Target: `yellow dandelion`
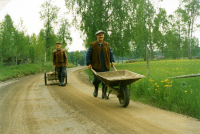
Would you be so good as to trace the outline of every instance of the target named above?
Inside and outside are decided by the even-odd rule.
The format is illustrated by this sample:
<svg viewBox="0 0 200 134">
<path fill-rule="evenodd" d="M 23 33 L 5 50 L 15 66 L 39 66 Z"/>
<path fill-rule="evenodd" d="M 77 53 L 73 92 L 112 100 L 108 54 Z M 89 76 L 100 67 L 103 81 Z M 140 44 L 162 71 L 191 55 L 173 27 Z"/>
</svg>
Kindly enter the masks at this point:
<svg viewBox="0 0 200 134">
<path fill-rule="evenodd" d="M 185 92 L 187 92 L 186 90 Z"/>
<path fill-rule="evenodd" d="M 170 81 L 167 79 L 165 79 L 165 82 Z"/>
<path fill-rule="evenodd" d="M 159 87 L 159 85 L 156 86 Z"/>
<path fill-rule="evenodd" d="M 168 87 L 170 85 L 164 85 L 164 87 Z"/>
<path fill-rule="evenodd" d="M 156 88 L 155 90 L 157 90 Z"/>
<path fill-rule="evenodd" d="M 160 81 L 163 82 L 165 81 Z"/>
<path fill-rule="evenodd" d="M 157 83 L 154 84 L 157 85 Z"/>
</svg>

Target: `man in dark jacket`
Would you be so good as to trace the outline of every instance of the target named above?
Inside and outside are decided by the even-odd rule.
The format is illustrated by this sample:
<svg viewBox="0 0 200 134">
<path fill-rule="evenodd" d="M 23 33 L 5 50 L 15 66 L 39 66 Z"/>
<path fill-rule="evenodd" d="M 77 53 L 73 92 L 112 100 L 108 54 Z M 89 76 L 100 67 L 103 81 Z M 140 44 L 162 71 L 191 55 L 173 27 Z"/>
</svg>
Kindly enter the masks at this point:
<svg viewBox="0 0 200 134">
<path fill-rule="evenodd" d="M 102 72 L 109 71 L 110 67 L 110 62 L 112 67 L 113 65 L 114 67 L 114 63 L 113 54 L 110 48 L 108 43 L 103 41 L 105 32 L 101 30 L 96 32 L 97 41 L 90 43 L 90 47 L 87 53 L 86 58 L 86 62 L 88 66 L 89 69 L 93 69 L 97 72 Z M 96 76 L 94 73 L 94 77 L 93 84 L 95 87 L 93 95 L 95 97 L 99 96 L 98 95 L 98 91 L 99 85 L 101 82 Z M 102 98 L 107 98 L 106 94 L 107 90 L 107 88 L 103 82 L 102 85 Z"/>
<path fill-rule="evenodd" d="M 61 43 L 57 42 L 59 43 L 56 43 L 56 47 L 57 49 L 53 51 L 53 61 L 54 69 L 55 67 L 58 75 L 59 81 L 60 82 L 59 86 L 65 86 L 66 84 L 64 83 L 64 79 L 66 76 L 67 75 L 66 68 L 68 64 L 68 61 L 66 53 L 64 49 L 61 49 Z"/>
</svg>

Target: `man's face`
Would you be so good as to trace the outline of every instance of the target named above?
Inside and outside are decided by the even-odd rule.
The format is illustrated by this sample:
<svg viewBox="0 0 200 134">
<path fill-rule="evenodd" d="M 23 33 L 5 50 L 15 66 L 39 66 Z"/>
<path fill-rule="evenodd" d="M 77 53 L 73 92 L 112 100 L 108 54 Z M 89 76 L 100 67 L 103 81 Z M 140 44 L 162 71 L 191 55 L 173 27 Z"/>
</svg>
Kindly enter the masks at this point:
<svg viewBox="0 0 200 134">
<path fill-rule="evenodd" d="M 56 48 L 59 50 L 61 47 L 61 45 L 60 44 L 56 44 Z"/>
<path fill-rule="evenodd" d="M 103 33 L 99 33 L 97 36 L 98 41 L 103 41 L 104 37 L 104 34 Z"/>
</svg>

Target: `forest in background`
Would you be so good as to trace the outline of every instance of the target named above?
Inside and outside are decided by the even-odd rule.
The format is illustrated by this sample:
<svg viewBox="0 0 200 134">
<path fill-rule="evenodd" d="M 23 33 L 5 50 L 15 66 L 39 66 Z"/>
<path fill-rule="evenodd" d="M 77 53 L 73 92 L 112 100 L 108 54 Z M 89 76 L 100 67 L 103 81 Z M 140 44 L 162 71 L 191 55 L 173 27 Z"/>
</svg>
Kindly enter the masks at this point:
<svg viewBox="0 0 200 134">
<path fill-rule="evenodd" d="M 196 23 L 198 18 L 200 15 L 200 0 L 181 0 L 181 3 L 173 15 L 167 15 L 165 8 L 155 8 L 150 0 L 125 0 L 127 1 L 119 0 L 116 1 L 112 0 L 98 0 L 93 1 L 87 0 L 65 0 L 66 6 L 73 14 L 74 18 L 71 25 L 64 17 L 58 19 L 57 12 L 58 14 L 60 8 L 54 5 L 52 1 L 49 0 L 41 5 L 40 18 L 44 23 L 44 27 L 40 31 L 38 35 L 34 34 L 30 35 L 26 34 L 27 29 L 25 28 L 22 18 L 18 26 L 13 26 L 13 21 L 9 14 L 6 15 L 4 19 L 0 23 L 0 67 L 7 65 L 16 65 L 26 63 L 45 63 L 52 60 L 52 51 L 55 50 L 55 42 L 62 42 L 62 48 L 69 48 L 72 41 L 69 30 L 70 26 L 74 25 L 77 29 L 81 31 L 84 36 L 84 45 L 87 51 L 90 43 L 96 40 L 94 33 L 100 29 L 106 31 L 105 37 L 105 41 L 108 41 L 116 59 L 119 59 L 123 57 L 127 59 L 136 59 L 145 58 L 148 50 L 150 59 L 154 59 L 156 54 L 169 59 L 194 58 L 199 58 L 200 53 L 199 40 L 193 35 L 194 31 L 198 29 L 200 25 Z M 70 52 L 66 51 L 68 54 L 70 63 L 85 65 L 85 52 Z M 55 33 L 54 24 L 60 25 L 57 33 Z"/>
</svg>

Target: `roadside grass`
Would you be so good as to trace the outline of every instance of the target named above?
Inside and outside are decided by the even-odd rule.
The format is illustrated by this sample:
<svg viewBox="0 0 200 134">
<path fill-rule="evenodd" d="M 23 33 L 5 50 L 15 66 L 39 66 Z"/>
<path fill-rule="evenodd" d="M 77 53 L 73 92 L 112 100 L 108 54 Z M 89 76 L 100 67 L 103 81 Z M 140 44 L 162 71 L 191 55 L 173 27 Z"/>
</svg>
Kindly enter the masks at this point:
<svg viewBox="0 0 200 134">
<path fill-rule="evenodd" d="M 115 64 L 115 67 L 119 70 L 128 70 L 146 76 L 146 77 L 133 83 L 131 87 L 130 95 L 132 100 L 138 101 L 161 108 L 167 110 L 179 113 L 190 116 L 195 118 L 200 119 L 200 76 L 198 77 L 183 78 L 175 79 L 169 79 L 169 77 L 179 76 L 184 75 L 195 74 L 200 73 L 200 60 L 165 60 L 161 61 L 150 61 L 149 66 L 149 75 L 147 77 L 146 62 L 139 62 L 124 64 Z M 93 80 L 92 73 L 89 74 Z"/>
<path fill-rule="evenodd" d="M 28 75 L 39 73 L 41 73 L 45 71 L 43 70 L 49 71 L 54 68 L 53 67 L 53 66 L 51 62 L 47 62 L 47 64 L 46 65 L 38 64 L 23 64 L 10 66 L 6 66 L 2 68 L 0 68 L 0 81 L 4 81 L 12 78 L 22 77 Z M 75 65 L 74 65 L 70 63 L 69 63 L 67 68 L 75 67 Z"/>
</svg>

